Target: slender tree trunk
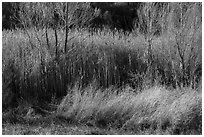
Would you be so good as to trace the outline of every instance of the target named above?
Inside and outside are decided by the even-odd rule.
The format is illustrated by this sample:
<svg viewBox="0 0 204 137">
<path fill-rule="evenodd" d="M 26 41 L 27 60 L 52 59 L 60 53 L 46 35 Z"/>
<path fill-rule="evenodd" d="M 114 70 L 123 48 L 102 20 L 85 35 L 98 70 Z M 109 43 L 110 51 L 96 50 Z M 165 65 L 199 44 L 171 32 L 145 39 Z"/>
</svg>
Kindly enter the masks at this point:
<svg viewBox="0 0 204 137">
<path fill-rule="evenodd" d="M 48 29 L 46 25 L 46 31 L 45 29 L 46 33 L 45 31 L 46 36 L 46 40 L 48 48 L 49 50 L 50 48 L 48 35 L 48 33 L 47 29 Z"/>
<path fill-rule="evenodd" d="M 69 30 L 68 25 L 68 3 L 66 3 L 66 25 L 65 23 L 66 27 L 65 38 L 64 53 L 66 54 L 67 49 L 68 35 L 68 28 Z"/>
<path fill-rule="evenodd" d="M 55 45 L 56 49 L 55 54 L 56 52 L 56 57 L 58 57 L 58 46 L 57 48 L 58 44 L 58 40 L 57 33 L 57 29 L 55 28 L 54 32 L 55 30 L 55 42 L 56 40 Z"/>
</svg>

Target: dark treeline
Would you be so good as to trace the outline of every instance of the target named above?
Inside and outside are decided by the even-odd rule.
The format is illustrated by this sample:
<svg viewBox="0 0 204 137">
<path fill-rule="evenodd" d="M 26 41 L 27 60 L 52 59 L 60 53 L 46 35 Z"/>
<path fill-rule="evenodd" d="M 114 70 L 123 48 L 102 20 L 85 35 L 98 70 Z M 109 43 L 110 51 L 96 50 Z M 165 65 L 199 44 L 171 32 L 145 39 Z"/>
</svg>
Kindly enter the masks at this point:
<svg viewBox="0 0 204 137">
<path fill-rule="evenodd" d="M 2 28 L 5 29 L 12 29 L 18 26 L 20 23 L 17 18 L 16 15 L 18 15 L 18 9 L 15 8 L 19 7 L 19 4 L 21 3 L 19 3 L 3 2 L 2 5 Z"/>
<path fill-rule="evenodd" d="M 19 3 L 3 2 L 2 7 L 2 25 L 3 29 L 10 29 L 26 27 L 30 26 L 41 27 L 47 26 L 48 27 L 52 27 L 57 25 L 61 25 L 61 27 L 65 26 L 66 11 L 68 11 L 68 17 L 73 22 L 69 24 L 69 28 L 77 27 L 100 28 L 107 27 L 111 29 L 121 30 L 130 32 L 138 27 L 142 33 L 146 32 L 147 27 L 147 23 L 145 20 L 143 11 L 145 3 L 131 2 L 120 2 L 116 3 L 112 2 L 101 2 L 83 3 L 79 3 L 74 6 L 68 7 L 68 10 L 66 8 L 66 3 Z M 158 17 L 161 10 L 167 9 L 168 3 L 155 3 L 153 4 L 157 12 Z M 155 20 L 154 25 L 157 29 L 157 33 L 161 32 L 161 25 Z M 70 6 L 73 3 L 69 3 Z M 83 21 L 86 19 L 86 22 Z"/>
</svg>

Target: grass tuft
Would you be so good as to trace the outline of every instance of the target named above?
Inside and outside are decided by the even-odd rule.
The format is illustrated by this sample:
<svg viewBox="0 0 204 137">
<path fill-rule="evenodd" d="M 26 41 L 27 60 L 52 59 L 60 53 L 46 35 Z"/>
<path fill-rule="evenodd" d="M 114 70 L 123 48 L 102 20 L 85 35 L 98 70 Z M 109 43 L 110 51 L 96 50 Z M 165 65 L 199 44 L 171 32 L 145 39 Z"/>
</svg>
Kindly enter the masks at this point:
<svg viewBox="0 0 204 137">
<path fill-rule="evenodd" d="M 120 130 L 129 129 L 138 132 L 142 132 L 146 130 L 154 131 L 159 130 L 173 134 L 187 134 L 192 131 L 196 131 L 201 133 L 202 125 L 202 112 L 201 108 L 202 102 L 202 98 L 201 94 L 197 91 L 190 89 L 173 90 L 171 91 L 161 87 L 154 87 L 144 91 L 141 93 L 136 93 L 132 90 L 128 88 L 123 89 L 125 92 L 118 93 L 117 89 L 111 88 L 107 89 L 103 91 L 102 90 L 98 90 L 91 86 L 84 89 L 82 93 L 79 87 L 75 86 L 72 90 L 72 94 L 68 94 L 63 100 L 59 106 L 58 111 L 58 116 L 73 120 L 75 122 L 95 126 L 102 128 L 116 128 Z"/>
</svg>

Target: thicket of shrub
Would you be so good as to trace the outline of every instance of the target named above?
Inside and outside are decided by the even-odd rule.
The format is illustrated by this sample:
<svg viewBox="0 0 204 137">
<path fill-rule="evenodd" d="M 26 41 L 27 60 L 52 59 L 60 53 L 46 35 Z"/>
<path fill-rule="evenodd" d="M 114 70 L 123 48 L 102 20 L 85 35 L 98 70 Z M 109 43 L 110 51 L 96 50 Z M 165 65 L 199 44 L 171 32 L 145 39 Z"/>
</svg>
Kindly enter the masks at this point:
<svg viewBox="0 0 204 137">
<path fill-rule="evenodd" d="M 144 16 L 140 17 L 146 21 L 146 32 L 141 34 L 138 29 L 133 32 L 128 34 L 121 31 L 105 28 L 93 32 L 88 28 L 69 29 L 69 26 L 77 24 L 73 18 L 64 17 L 65 21 L 64 25 L 65 29 L 59 26 L 39 28 L 32 24 L 28 25 L 30 17 L 27 12 L 21 12 L 21 18 L 24 19 L 24 29 L 8 30 L 2 31 L 2 62 L 3 108 L 14 107 L 20 105 L 21 100 L 25 100 L 31 104 L 39 106 L 47 102 L 51 102 L 53 97 L 59 100 L 64 99 L 59 107 L 68 109 L 60 114 L 65 117 L 80 122 L 85 120 L 86 124 L 93 117 L 95 118 L 94 122 L 101 121 L 103 125 L 109 124 L 119 126 L 132 125 L 138 127 L 140 122 L 143 126 L 147 120 L 147 126 L 150 127 L 156 122 L 156 126 L 162 127 L 166 120 L 173 128 L 171 132 L 176 132 L 178 126 L 182 127 L 179 131 L 184 132 L 192 125 L 196 126 L 194 122 L 201 119 L 200 113 L 201 99 L 202 55 L 202 36 L 201 25 L 202 23 L 199 3 L 190 4 L 176 3 L 172 3 L 169 13 L 164 16 L 162 36 L 155 37 L 156 30 L 153 26 L 153 22 L 158 18 L 155 10 L 152 5 L 147 3 L 141 11 Z M 161 85 L 171 91 L 156 89 L 150 89 L 156 85 Z M 139 108 L 144 109 L 147 119 L 143 117 L 142 112 L 132 113 Z M 123 87 L 128 85 L 134 90 L 130 93 L 126 89 L 118 90 Z M 78 82 L 79 89 L 73 94 L 71 89 Z M 103 106 L 108 108 L 95 110 L 101 103 L 108 103 Z M 97 89 L 92 89 L 86 88 L 90 83 L 94 83 Z M 67 106 L 66 99 L 74 99 L 74 101 L 70 100 L 72 104 Z M 82 110 L 83 107 L 90 107 L 90 112 Z M 175 108 L 175 105 L 187 108 L 184 110 Z M 183 93 L 180 89 L 187 88 L 191 90 Z M 143 92 L 135 96 L 133 92 Z M 164 109 L 165 107 L 172 108 L 172 111 Z M 140 102 L 136 102 L 140 98 L 145 98 Z M 117 88 L 111 91 L 109 87 Z M 90 18 L 82 22 L 87 23 Z M 174 94 L 173 90 L 179 90 Z M 173 95 L 181 96 L 174 98 Z M 150 88 L 149 92 L 144 90 Z M 85 13 L 81 18 L 86 17 Z M 178 18 L 181 22 L 176 22 Z M 122 101 L 127 100 L 127 104 Z M 201 127 L 196 127 L 199 131 Z M 145 27 L 141 24 L 140 27 Z"/>
<path fill-rule="evenodd" d="M 80 35 L 75 32 L 69 35 L 76 38 L 73 38 L 68 45 L 68 51 L 65 55 L 63 52 L 63 45 L 59 45 L 58 53 L 59 57 L 56 57 L 55 51 L 55 47 L 51 47 L 51 50 L 47 50 L 46 43 L 42 44 L 46 46 L 40 46 L 35 43 L 36 47 L 32 49 L 28 40 L 22 32 L 19 31 L 15 32 L 6 32 L 3 36 L 3 80 L 4 78 L 3 85 L 5 85 L 6 89 L 15 87 L 15 89 L 11 89 L 27 98 L 29 96 L 35 100 L 33 97 L 45 96 L 49 98 L 54 95 L 61 97 L 66 94 L 67 86 L 71 86 L 78 81 L 82 87 L 86 87 L 90 82 L 95 81 L 102 87 L 106 88 L 113 85 L 119 87 L 128 84 L 136 88 L 141 90 L 145 88 L 153 86 L 156 83 L 169 87 L 175 88 L 185 86 L 190 86 L 195 89 L 196 89 L 201 78 L 201 43 L 192 45 L 194 49 L 190 54 L 195 57 L 194 60 L 191 58 L 186 58 L 187 65 L 191 65 L 185 74 L 180 66 L 178 54 L 172 52 L 178 49 L 168 47 L 170 43 L 163 43 L 163 45 L 158 44 L 159 39 L 155 40 L 155 48 L 152 53 L 153 58 L 153 62 L 149 63 L 148 61 L 148 57 L 145 53 L 147 47 L 144 42 L 145 40 L 141 37 L 136 38 L 129 36 L 128 40 L 123 39 L 125 36 L 121 34 L 122 39 L 118 39 L 119 36 L 115 35 L 113 36 L 111 32 L 92 36 L 89 36 L 88 32 L 83 31 L 81 36 L 76 37 L 72 35 Z M 38 43 L 34 35 L 30 41 Z M 50 38 L 52 44 L 54 38 Z M 58 35 L 62 38 L 63 34 Z M 38 33 L 40 38 L 42 34 Z M 183 75 L 189 76 L 184 78 Z M 31 30 L 29 34 L 33 34 Z M 7 87 L 8 84 L 12 86 Z"/>
</svg>

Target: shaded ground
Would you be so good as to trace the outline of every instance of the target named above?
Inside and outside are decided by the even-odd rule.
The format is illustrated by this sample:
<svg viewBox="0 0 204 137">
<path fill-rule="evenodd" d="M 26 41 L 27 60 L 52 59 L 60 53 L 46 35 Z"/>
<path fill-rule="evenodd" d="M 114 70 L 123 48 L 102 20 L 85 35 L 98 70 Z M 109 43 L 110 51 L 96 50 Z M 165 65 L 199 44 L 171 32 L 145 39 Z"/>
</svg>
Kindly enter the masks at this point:
<svg viewBox="0 0 204 137">
<path fill-rule="evenodd" d="M 52 118 L 51 116 L 41 117 L 36 118 L 37 116 L 29 119 L 23 118 L 16 119 L 11 117 L 7 117 L 3 115 L 2 130 L 2 135 L 136 135 L 134 134 L 141 135 L 152 135 L 150 134 L 157 135 L 167 135 L 172 134 L 169 130 L 164 131 L 158 130 L 147 129 L 143 131 L 133 130 L 135 129 L 129 130 L 124 130 L 112 128 L 100 128 L 96 126 L 83 124 L 71 123 L 68 121 L 64 119 L 60 118 Z M 194 135 L 199 134 L 197 135 L 201 134 L 196 132 L 188 133 Z"/>
<path fill-rule="evenodd" d="M 21 105 L 12 109 L 10 108 L 4 109 L 2 117 L 3 124 L 2 125 L 2 131 L 3 135 L 39 135 L 43 134 L 54 135 L 93 135 L 91 134 L 100 135 L 119 135 L 138 134 L 142 135 L 147 134 L 147 135 L 154 134 L 169 134 L 167 135 L 175 134 L 198 135 L 202 134 L 202 99 L 201 88 L 198 92 L 189 88 L 185 88 L 177 91 L 170 91 L 160 87 L 155 87 L 145 90 L 141 93 L 130 92 L 130 89 L 126 88 L 121 94 L 113 94 L 117 92 L 108 88 L 105 92 L 98 91 L 92 87 L 84 89 L 84 94 L 78 91 L 80 89 L 71 89 L 75 92 L 64 97 L 60 104 L 54 110 L 50 109 L 48 111 L 44 109 L 24 102 L 20 103 Z"/>
<path fill-rule="evenodd" d="M 129 134 L 135 134 L 130 132 L 121 131 L 110 129 L 104 129 L 92 126 L 83 125 L 74 123 L 70 123 L 67 121 L 62 119 L 56 118 L 50 118 L 49 116 L 47 117 L 34 119 L 34 118 L 29 120 L 23 119 L 13 120 L 15 119 L 8 119 L 3 118 L 2 129 L 2 134 L 5 135 L 106 135 Z"/>
</svg>

